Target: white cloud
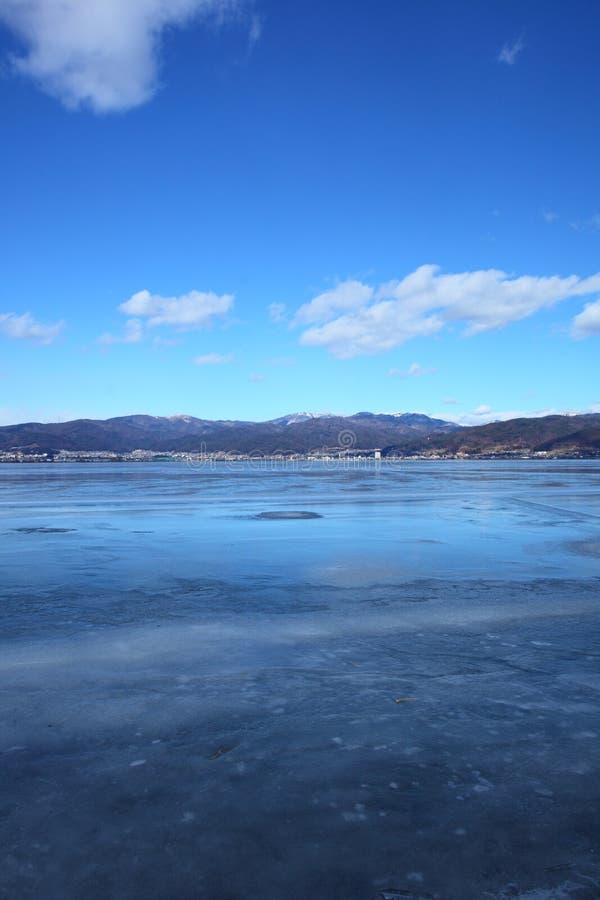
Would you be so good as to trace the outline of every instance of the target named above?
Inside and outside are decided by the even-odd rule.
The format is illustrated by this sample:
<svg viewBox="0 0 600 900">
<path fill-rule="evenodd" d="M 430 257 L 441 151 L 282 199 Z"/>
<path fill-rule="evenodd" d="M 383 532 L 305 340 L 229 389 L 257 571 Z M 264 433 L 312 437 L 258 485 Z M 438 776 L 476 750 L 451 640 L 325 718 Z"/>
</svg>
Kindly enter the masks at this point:
<svg viewBox="0 0 600 900">
<path fill-rule="evenodd" d="M 566 411 L 560 411 L 554 408 L 530 411 L 508 410 L 495 411 L 490 405 L 483 404 L 468 412 L 454 414 L 448 413 L 436 414 L 436 417 L 442 418 L 464 426 L 473 426 L 487 424 L 491 422 L 502 421 L 518 418 L 536 418 L 556 414 L 566 414 Z"/>
<path fill-rule="evenodd" d="M 495 410 L 490 404 L 482 404 L 466 412 L 453 412 L 449 409 L 442 412 L 435 412 L 427 411 L 426 414 L 432 417 L 444 419 L 465 426 L 474 426 L 523 418 L 532 419 L 554 415 L 571 416 L 600 413 L 600 403 L 593 403 L 586 407 L 577 409 L 573 408 L 568 409 L 552 407 L 541 408 L 532 410 L 506 409 Z M 458 402 L 450 399 L 441 401 L 445 404 Z"/>
<path fill-rule="evenodd" d="M 446 413 L 428 413 L 436 418 L 445 419 L 458 425 L 486 425 L 490 422 L 506 422 L 510 419 L 540 419 L 544 416 L 581 416 L 593 413 L 600 413 L 600 403 L 593 403 L 583 409 L 558 409 L 553 406 L 549 406 L 544 409 L 524 410 L 520 409 L 494 410 L 491 406 L 483 405 L 469 412 L 454 415 Z"/>
<path fill-rule="evenodd" d="M 523 39 L 520 37 L 503 45 L 498 56 L 498 61 L 512 66 L 516 63 L 517 58 L 524 48 L 525 46 Z"/>
<path fill-rule="evenodd" d="M 596 212 L 587 218 L 580 218 L 570 222 L 569 224 L 572 229 L 579 232 L 592 232 L 600 230 L 600 213 Z"/>
<path fill-rule="evenodd" d="M 542 214 L 545 221 L 550 224 L 556 222 L 559 218 L 559 214 L 551 209 L 545 209 Z"/>
<path fill-rule="evenodd" d="M 570 222 L 569 224 L 572 229 L 578 232 L 594 232 L 600 230 L 600 213 L 594 213 L 589 218 L 583 219 L 578 219 Z"/>
<path fill-rule="evenodd" d="M 586 304 L 583 311 L 573 318 L 571 330 L 572 335 L 577 338 L 581 338 L 596 334 L 600 334 L 600 300 Z"/>
<path fill-rule="evenodd" d="M 123 335 L 114 335 L 110 333 L 104 333 L 97 339 L 97 343 L 105 345 L 109 345 L 119 343 L 140 343 L 144 338 L 143 322 L 139 319 L 130 319 L 125 324 Z"/>
<path fill-rule="evenodd" d="M 451 397 L 447 397 L 442 400 L 442 403 L 446 405 L 459 405 L 460 403 L 461 402 L 456 399 Z"/>
<path fill-rule="evenodd" d="M 261 374 L 254 373 L 250 373 L 248 379 L 250 382 L 259 383 L 264 381 L 265 380 L 265 376 Z"/>
<path fill-rule="evenodd" d="M 250 22 L 250 26 L 248 34 L 248 48 L 250 52 L 261 38 L 263 30 L 263 21 L 259 15 L 254 14 L 251 18 Z"/>
<path fill-rule="evenodd" d="M 152 348 L 155 350 L 159 350 L 163 348 L 170 348 L 176 346 L 182 342 L 178 339 L 172 338 L 167 338 L 160 336 L 155 336 L 152 341 Z"/>
<path fill-rule="evenodd" d="M 392 368 L 387 372 L 388 377 L 397 377 L 401 379 L 405 379 L 413 377 L 420 377 L 433 374 L 438 370 L 434 368 L 426 368 L 417 363 L 414 363 L 409 366 L 407 370 L 402 371 L 396 368 Z"/>
<path fill-rule="evenodd" d="M 263 364 L 268 366 L 285 367 L 291 367 L 296 365 L 296 360 L 290 357 L 280 356 L 282 357 L 276 357 L 268 360 Z"/>
<path fill-rule="evenodd" d="M 37 321 L 28 313 L 19 316 L 13 313 L 0 314 L 0 332 L 10 339 L 21 339 L 30 341 L 35 344 L 46 345 L 52 343 L 59 335 L 64 325 L 62 321 L 49 325 Z"/>
<path fill-rule="evenodd" d="M 490 405 L 482 405 L 469 412 L 456 414 L 442 413 L 432 413 L 434 417 L 442 418 L 466 426 L 471 426 L 487 424 L 491 422 L 504 421 L 520 418 L 539 418 L 552 415 L 566 415 L 570 416 L 596 413 L 600 412 L 600 404 L 593 404 L 586 408 L 580 409 L 560 409 L 552 407 L 534 410 L 505 410 L 495 411 Z"/>
<path fill-rule="evenodd" d="M 118 307 L 121 312 L 133 316 L 146 319 L 149 326 L 171 326 L 181 330 L 189 330 L 210 327 L 214 318 L 223 316 L 231 309 L 234 299 L 232 295 L 218 295 L 211 292 L 205 293 L 194 290 L 179 297 L 163 297 L 159 295 L 151 295 L 146 289 L 137 293 Z"/>
<path fill-rule="evenodd" d="M 577 276 L 529 276 L 513 277 L 500 270 L 484 270 L 442 275 L 438 266 L 425 264 L 401 280 L 388 282 L 377 288 L 356 282 L 347 282 L 303 305 L 296 314 L 295 323 L 311 325 L 300 335 L 300 343 L 307 346 L 322 346 L 341 359 L 360 355 L 381 353 L 394 348 L 412 338 L 437 334 L 450 322 L 461 321 L 465 323 L 467 335 L 498 329 L 571 297 L 584 296 L 600 290 L 600 273 L 584 279 Z M 343 289 L 350 284 L 351 288 L 347 292 Z"/>
<path fill-rule="evenodd" d="M 198 356 L 193 359 L 193 363 L 198 366 L 204 366 L 221 365 L 231 363 L 233 360 L 233 354 L 230 353 L 225 355 L 214 353 Z"/>
<path fill-rule="evenodd" d="M 325 322 L 335 313 L 356 309 L 362 307 L 373 298 L 373 288 L 354 280 L 349 280 L 339 284 L 332 290 L 322 293 L 309 302 L 300 307 L 296 313 L 294 320 L 294 325 L 302 325 Z"/>
<path fill-rule="evenodd" d="M 9 408 L 4 407 L 0 409 L 0 426 L 10 425 L 14 424 L 18 424 L 21 420 L 16 412 Z"/>
<path fill-rule="evenodd" d="M 283 303 L 279 303 L 275 302 L 270 304 L 267 308 L 269 317 L 273 322 L 278 323 L 284 321 L 286 317 L 286 305 Z"/>
<path fill-rule="evenodd" d="M 186 25 L 193 18 L 213 16 L 222 19 L 235 12 L 243 0 L 114 0 L 0 0 L 0 22 L 12 30 L 23 43 L 25 51 L 13 60 L 16 70 L 34 80 L 46 92 L 70 108 L 88 106 L 98 113 L 131 109 L 148 101 L 156 90 L 161 35 L 167 27 Z M 253 19 L 250 24 L 250 40 L 253 45 L 260 37 L 260 24 Z"/>
<path fill-rule="evenodd" d="M 25 423 L 42 423 L 44 424 L 71 421 L 77 417 L 73 411 L 69 410 L 56 411 L 55 409 L 43 408 L 32 409 L 0 408 L 0 426 L 13 425 Z"/>
</svg>

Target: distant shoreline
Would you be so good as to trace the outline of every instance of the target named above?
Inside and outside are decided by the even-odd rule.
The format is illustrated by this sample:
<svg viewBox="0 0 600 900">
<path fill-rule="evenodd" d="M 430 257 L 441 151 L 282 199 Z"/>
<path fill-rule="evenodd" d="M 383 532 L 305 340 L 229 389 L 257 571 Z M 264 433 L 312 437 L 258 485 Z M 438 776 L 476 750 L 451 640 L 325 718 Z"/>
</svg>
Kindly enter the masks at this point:
<svg viewBox="0 0 600 900">
<path fill-rule="evenodd" d="M 388 455 L 377 458 L 372 454 L 347 456 L 315 455 L 257 455 L 245 454 L 233 455 L 221 454 L 207 455 L 146 453 L 142 456 L 106 453 L 74 454 L 70 456 L 50 456 L 46 454 L 0 454 L 0 464 L 39 464 L 52 465 L 101 463 L 106 464 L 124 463 L 134 465 L 153 463 L 183 463 L 195 468 L 205 465 L 251 463 L 257 465 L 265 463 L 292 464 L 302 464 L 323 463 L 351 467 L 360 463 L 368 463 L 375 465 L 404 462 L 483 461 L 555 461 L 600 460 L 600 453 L 553 453 L 542 451 L 509 451 L 505 452 L 470 454 Z"/>
</svg>

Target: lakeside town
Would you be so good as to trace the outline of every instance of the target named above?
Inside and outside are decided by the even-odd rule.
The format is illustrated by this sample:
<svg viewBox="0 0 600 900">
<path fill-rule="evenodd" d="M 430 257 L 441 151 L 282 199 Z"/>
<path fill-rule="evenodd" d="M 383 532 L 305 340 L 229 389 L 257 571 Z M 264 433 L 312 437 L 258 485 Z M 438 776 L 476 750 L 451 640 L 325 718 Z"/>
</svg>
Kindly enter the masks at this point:
<svg viewBox="0 0 600 900">
<path fill-rule="evenodd" d="M 183 462 L 187 464 L 200 465 L 204 463 L 273 462 L 310 463 L 314 462 L 337 463 L 356 463 L 363 462 L 384 463 L 406 461 L 525 459 L 591 459 L 600 458 L 600 452 L 563 452 L 540 450 L 525 452 L 521 450 L 499 450 L 495 452 L 446 452 L 433 449 L 427 452 L 405 454 L 385 453 L 381 449 L 347 450 L 306 453 L 246 453 L 230 451 L 192 453 L 188 452 L 164 452 L 139 449 L 130 452 L 98 451 L 83 451 L 31 452 L 16 449 L 9 451 L 0 451 L 0 464 L 19 463 L 27 464 L 36 463 L 58 464 L 63 463 L 136 463 Z"/>
</svg>

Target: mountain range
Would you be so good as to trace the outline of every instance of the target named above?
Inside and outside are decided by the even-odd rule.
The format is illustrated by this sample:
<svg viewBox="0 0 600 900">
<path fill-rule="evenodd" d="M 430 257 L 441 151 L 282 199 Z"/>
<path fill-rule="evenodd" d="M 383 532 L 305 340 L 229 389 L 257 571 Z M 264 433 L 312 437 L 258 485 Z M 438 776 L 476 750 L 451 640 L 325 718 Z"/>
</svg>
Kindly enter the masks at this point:
<svg viewBox="0 0 600 900">
<path fill-rule="evenodd" d="M 81 419 L 69 422 L 48 424 L 30 423 L 0 427 L 0 450 L 6 451 L 16 449 L 32 452 L 53 452 L 58 450 L 130 452 L 137 449 L 179 452 L 204 450 L 208 452 L 235 451 L 242 453 L 306 452 L 341 446 L 363 448 L 382 447 L 435 433 L 454 430 L 460 426 L 418 414 L 375 414 L 363 412 L 347 417 L 328 414 L 295 413 L 265 422 L 219 420 L 213 421 L 182 415 L 167 417 L 136 415 L 100 420 Z"/>
<path fill-rule="evenodd" d="M 420 455 L 494 455 L 543 452 L 555 455 L 600 456 L 600 414 L 572 415 L 555 415 L 538 418 L 521 418 L 479 426 L 462 427 L 454 423 L 417 413 L 380 414 L 361 412 L 348 416 L 301 412 L 264 422 L 228 420 L 208 420 L 186 415 L 163 417 L 132 415 L 101 420 L 83 419 L 61 423 L 27 423 L 0 427 L 0 452 L 55 453 L 60 450 L 126 453 L 136 450 L 179 452 L 229 452 L 275 454 L 334 450 L 339 448 L 362 450 L 382 449 L 383 454 Z"/>
</svg>

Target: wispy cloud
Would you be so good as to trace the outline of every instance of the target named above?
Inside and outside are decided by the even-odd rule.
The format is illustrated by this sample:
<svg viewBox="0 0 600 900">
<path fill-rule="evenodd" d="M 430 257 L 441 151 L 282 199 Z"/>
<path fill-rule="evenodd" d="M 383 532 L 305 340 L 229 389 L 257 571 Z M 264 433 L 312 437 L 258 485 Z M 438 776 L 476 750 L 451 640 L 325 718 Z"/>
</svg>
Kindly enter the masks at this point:
<svg viewBox="0 0 600 900">
<path fill-rule="evenodd" d="M 397 377 L 401 379 L 406 379 L 414 377 L 420 377 L 430 375 L 436 373 L 437 369 L 435 368 L 426 368 L 415 362 L 410 365 L 407 370 L 400 370 L 396 368 L 392 368 L 387 372 L 388 377 Z"/>
<path fill-rule="evenodd" d="M 257 14 L 253 14 L 250 21 L 250 25 L 248 33 L 248 50 L 251 52 L 262 36 L 263 30 L 263 19 Z"/>
<path fill-rule="evenodd" d="M 280 356 L 282 357 L 276 357 L 265 361 L 262 365 L 273 367 L 285 367 L 287 368 L 296 365 L 296 360 L 290 357 Z"/>
<path fill-rule="evenodd" d="M 459 405 L 460 401 L 456 399 L 451 397 L 448 397 L 441 400 L 444 405 Z"/>
<path fill-rule="evenodd" d="M 279 323 L 286 320 L 286 305 L 283 303 L 272 302 L 267 308 L 268 313 L 270 320 L 276 323 Z"/>
<path fill-rule="evenodd" d="M 10 408 L 0 407 L 0 426 L 16 424 L 21 421 L 18 415 L 15 411 Z"/>
<path fill-rule="evenodd" d="M 440 417 L 464 426 L 472 426 L 485 424 L 495 421 L 503 421 L 514 418 L 520 417 L 521 413 L 513 411 L 504 411 L 494 412 L 491 406 L 483 404 L 472 410 L 462 413 L 457 413 L 453 414 L 448 411 L 440 416 Z M 533 416 L 535 414 L 531 413 L 527 415 Z"/>
<path fill-rule="evenodd" d="M 0 0 L 0 19 L 23 43 L 23 52 L 12 60 L 16 71 L 31 78 L 48 94 L 58 99 L 68 108 L 88 107 L 102 113 L 127 110 L 147 102 L 156 91 L 161 37 L 166 28 L 187 25 L 194 19 L 212 18 L 219 23 L 235 17 L 244 0 Z M 252 18 L 250 25 L 249 41 L 252 47 L 260 37 L 260 19 Z"/>
<path fill-rule="evenodd" d="M 293 322 L 307 326 L 299 338 L 302 345 L 323 347 L 339 358 L 348 358 L 388 351 L 413 338 L 434 335 L 443 330 L 448 323 L 464 322 L 466 336 L 501 328 L 569 298 L 588 295 L 600 290 L 600 272 L 588 278 L 549 276 L 526 276 L 514 277 L 500 270 L 482 270 L 443 275 L 436 265 L 424 265 L 400 280 L 376 286 L 353 281 L 340 284 L 336 289 L 317 296 L 314 300 L 300 307 Z"/>
<path fill-rule="evenodd" d="M 75 413 L 71 410 L 60 410 L 45 408 L 31 408 L 27 409 L 19 408 L 6 408 L 0 408 L 0 426 L 20 424 L 21 423 L 53 423 L 71 421 L 77 417 Z"/>
<path fill-rule="evenodd" d="M 181 340 L 176 338 L 168 338 L 158 335 L 152 339 L 152 348 L 155 350 L 160 350 L 164 348 L 169 348 L 174 347 L 181 343 Z"/>
<path fill-rule="evenodd" d="M 372 299 L 374 291 L 372 287 L 355 280 L 350 280 L 338 284 L 336 287 L 317 296 L 299 308 L 295 315 L 293 325 L 304 325 L 329 321 L 333 314 L 361 308 Z"/>
<path fill-rule="evenodd" d="M 600 300 L 586 304 L 583 311 L 573 318 L 571 329 L 571 333 L 574 338 L 584 338 L 596 334 L 600 334 Z"/>
<path fill-rule="evenodd" d="M 265 376 L 261 374 L 255 373 L 250 373 L 249 377 L 248 375 L 248 380 L 251 382 L 258 383 L 262 382 L 265 380 Z"/>
<path fill-rule="evenodd" d="M 587 218 L 574 220 L 569 223 L 570 226 L 573 230 L 581 232 L 592 231 L 600 231 L 600 213 L 595 213 Z"/>
<path fill-rule="evenodd" d="M 555 211 L 550 209 L 545 209 L 542 213 L 543 218 L 545 222 L 551 224 L 555 222 L 560 218 L 559 214 Z"/>
<path fill-rule="evenodd" d="M 232 295 L 220 295 L 210 292 L 201 292 L 194 290 L 178 297 L 165 297 L 150 294 L 146 289 L 137 293 L 118 307 L 120 312 L 138 318 L 144 318 L 149 327 L 167 326 L 182 330 L 200 329 L 209 327 L 215 318 L 225 316 L 233 306 L 234 299 Z"/>
<path fill-rule="evenodd" d="M 144 338 L 144 330 L 142 321 L 139 319 L 130 319 L 125 324 L 123 333 L 119 335 L 115 335 L 111 333 L 104 333 L 98 337 L 97 342 L 102 345 L 109 345 L 121 343 L 129 344 L 141 342 Z"/>
<path fill-rule="evenodd" d="M 494 410 L 492 406 L 483 404 L 468 412 L 455 414 L 447 412 L 439 414 L 435 413 L 433 415 L 466 426 L 474 426 L 487 424 L 491 422 L 504 421 L 520 418 L 539 418 L 551 415 L 577 415 L 598 412 L 599 408 L 595 405 L 582 409 L 560 409 L 552 407 L 534 410 Z"/>
<path fill-rule="evenodd" d="M 525 47 L 525 44 L 521 36 L 512 41 L 504 43 L 500 51 L 498 57 L 498 61 L 511 66 L 514 65 L 518 57 Z"/>
<path fill-rule="evenodd" d="M 36 320 L 28 313 L 17 315 L 13 313 L 0 314 L 0 333 L 11 339 L 26 340 L 39 345 L 47 345 L 53 342 L 60 334 L 64 326 L 64 322 L 60 321 L 53 324 L 45 324 Z"/>
<path fill-rule="evenodd" d="M 215 353 L 208 354 L 197 356 L 193 359 L 193 363 L 198 366 L 209 366 L 229 364 L 229 363 L 233 362 L 234 357 L 232 353 L 223 355 Z"/>
</svg>

